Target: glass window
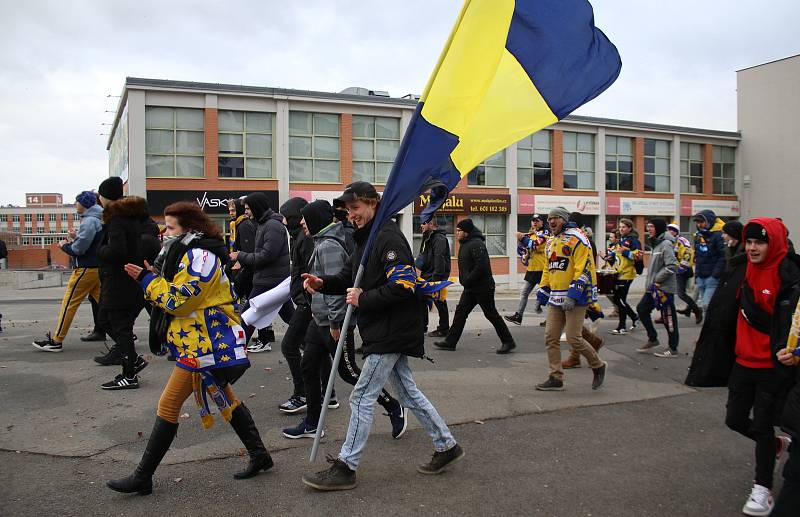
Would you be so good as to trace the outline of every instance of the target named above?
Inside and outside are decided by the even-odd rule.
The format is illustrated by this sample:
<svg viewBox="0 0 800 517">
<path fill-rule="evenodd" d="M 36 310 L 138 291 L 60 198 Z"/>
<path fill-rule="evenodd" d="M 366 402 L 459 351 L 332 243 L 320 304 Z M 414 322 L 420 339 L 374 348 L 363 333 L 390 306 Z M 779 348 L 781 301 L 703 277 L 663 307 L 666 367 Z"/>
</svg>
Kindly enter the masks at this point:
<svg viewBox="0 0 800 517">
<path fill-rule="evenodd" d="M 13 214 L 12 217 L 12 222 L 17 222 L 17 224 L 20 220 L 20 215 L 17 214 Z"/>
<path fill-rule="evenodd" d="M 726 146 L 713 146 L 712 152 L 713 156 L 713 194 L 735 195 L 735 148 Z"/>
<path fill-rule="evenodd" d="M 644 190 L 648 192 L 671 192 L 670 157 L 670 142 L 664 140 L 644 139 Z"/>
<path fill-rule="evenodd" d="M 63 222 L 67 222 L 69 218 L 69 213 L 62 213 L 61 216 L 61 221 Z"/>
<path fill-rule="evenodd" d="M 44 234 L 44 227 L 40 226 L 36 228 L 36 233 L 39 234 Z"/>
<path fill-rule="evenodd" d="M 704 166 L 702 144 L 688 143 L 681 143 L 680 150 L 680 171 L 681 193 L 703 193 L 703 182 Z"/>
<path fill-rule="evenodd" d="M 56 222 L 56 214 L 54 213 L 49 213 L 48 216 L 49 222 Z"/>
<path fill-rule="evenodd" d="M 548 130 L 541 130 L 517 142 L 517 170 L 519 187 L 529 187 L 552 188 L 551 177 L 552 165 L 551 161 L 552 141 L 552 132 Z"/>
<path fill-rule="evenodd" d="M 145 164 L 147 177 L 204 177 L 204 110 L 198 109 L 155 107 L 147 106 L 145 110 Z"/>
<path fill-rule="evenodd" d="M 35 214 L 37 215 L 36 220 L 37 218 L 37 222 L 43 222 L 44 220 L 44 214 L 38 213 L 40 214 Z"/>
<path fill-rule="evenodd" d="M 274 117 L 273 113 L 230 111 L 219 111 L 218 124 L 219 128 L 218 139 L 219 144 L 218 173 L 220 178 L 273 178 L 273 131 Z"/>
<path fill-rule="evenodd" d="M 24 213 L 24 218 L 25 222 L 31 222 L 32 220 L 32 214 L 28 213 L 26 213 L 25 215 Z"/>
<path fill-rule="evenodd" d="M 633 191 L 633 139 L 628 137 L 606 136 L 606 154 L 605 158 L 606 168 L 606 189 L 613 191 Z"/>
<path fill-rule="evenodd" d="M 400 148 L 400 119 L 387 117 L 367 117 L 357 115 L 353 117 L 353 181 L 368 181 L 372 183 L 385 183 L 392 169 L 397 152 Z"/>
<path fill-rule="evenodd" d="M 482 231 L 486 239 L 486 245 L 490 256 L 506 256 L 506 216 L 498 215 L 470 215 L 471 218 L 476 228 Z"/>
<path fill-rule="evenodd" d="M 563 154 L 564 168 L 563 189 L 580 189 L 593 190 L 595 186 L 594 153 L 594 135 L 587 133 L 563 132 Z"/>
<path fill-rule="evenodd" d="M 297 112 L 292 111 L 289 115 L 289 180 L 295 182 L 340 182 L 339 167 L 339 114 L 333 114 Z"/>
<path fill-rule="evenodd" d="M 468 184 L 479 186 L 506 186 L 505 163 L 506 159 L 505 148 L 499 152 L 491 156 L 471 171 L 468 175 Z"/>
<path fill-rule="evenodd" d="M 454 238 L 455 224 L 453 215 L 437 215 L 438 228 L 445 231 L 446 233 L 450 248 L 451 256 L 455 257 L 456 249 L 454 245 Z M 413 247 L 412 251 L 415 256 L 419 256 L 422 239 L 422 234 L 420 226 L 420 215 L 413 215 Z"/>
</svg>

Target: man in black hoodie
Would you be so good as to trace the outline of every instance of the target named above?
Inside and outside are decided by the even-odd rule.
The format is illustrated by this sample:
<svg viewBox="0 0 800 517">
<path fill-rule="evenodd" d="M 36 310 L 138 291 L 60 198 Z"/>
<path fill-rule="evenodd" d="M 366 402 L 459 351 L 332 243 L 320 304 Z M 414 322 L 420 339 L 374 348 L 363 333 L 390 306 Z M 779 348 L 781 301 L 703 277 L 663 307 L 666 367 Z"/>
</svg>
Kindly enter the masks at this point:
<svg viewBox="0 0 800 517">
<path fill-rule="evenodd" d="M 446 233 L 443 229 L 439 229 L 435 215 L 429 222 L 421 225 L 423 235 L 419 255 L 416 260 L 416 266 L 420 271 L 420 276 L 427 281 L 444 281 L 448 280 L 451 268 L 450 259 L 450 248 Z M 436 329 L 429 333 L 429 337 L 446 337 L 449 330 L 449 314 L 446 300 L 435 300 L 434 304 L 438 311 L 439 317 L 439 323 Z M 428 320 L 428 311 L 426 317 L 425 325 L 427 330 Z"/>
<path fill-rule="evenodd" d="M 283 216 L 271 210 L 267 196 L 262 192 L 255 192 L 244 198 L 245 212 L 257 226 L 254 251 L 250 253 L 242 251 L 235 251 L 230 254 L 230 260 L 240 262 L 242 266 L 253 268 L 253 288 L 248 298 L 249 299 L 264 293 L 277 286 L 290 275 L 289 235 L 283 223 Z M 259 329 L 259 339 L 250 344 L 247 349 L 250 352 L 261 352 L 271 350 L 271 346 L 266 341 L 266 329 Z M 293 314 L 293 307 L 290 300 L 279 311 L 280 318 L 288 324 Z M 248 342 L 255 331 L 254 327 L 247 325 L 245 329 Z M 241 312 L 246 311 L 249 307 L 249 300 Z"/>
<path fill-rule="evenodd" d="M 485 316 L 493 325 L 501 341 L 501 345 L 497 350 L 497 354 L 507 354 L 517 346 L 504 321 L 497 311 L 494 298 L 495 286 L 488 251 L 485 244 L 485 238 L 480 230 L 475 227 L 471 219 L 464 219 L 457 224 L 456 237 L 461 244 L 458 256 L 459 280 L 464 288 L 456 308 L 452 326 L 444 341 L 433 343 L 436 347 L 445 350 L 454 350 L 463 332 L 467 317 L 476 305 L 480 305 Z"/>
<path fill-rule="evenodd" d="M 144 306 L 143 294 L 137 282 L 125 272 L 124 266 L 128 263 L 144 266 L 142 224 L 148 217 L 146 200 L 137 196 L 123 197 L 123 181 L 118 177 L 110 177 L 102 182 L 97 190 L 103 207 L 104 232 L 97 253 L 100 263 L 101 290 L 99 316 L 102 326 L 116 343 L 106 356 L 95 357 L 95 361 L 103 365 L 122 364 L 122 373 L 100 387 L 106 390 L 134 389 L 139 387 L 138 374 L 148 363 L 135 352 L 133 329 L 135 321 Z M 148 245 L 148 254 L 152 252 L 152 245 Z"/>
<path fill-rule="evenodd" d="M 281 351 L 287 362 L 290 370 L 294 387 L 291 397 L 279 406 L 280 411 L 287 413 L 296 413 L 306 408 L 306 397 L 301 366 L 301 355 L 300 348 L 311 319 L 310 296 L 303 290 L 301 274 L 308 272 L 308 266 L 314 247 L 313 240 L 307 237 L 300 224 L 302 218 L 301 211 L 308 203 L 304 198 L 296 197 L 289 200 L 280 207 L 280 212 L 283 216 L 291 238 L 290 250 L 291 254 L 291 296 L 295 306 L 295 310 L 281 344 Z"/>
</svg>

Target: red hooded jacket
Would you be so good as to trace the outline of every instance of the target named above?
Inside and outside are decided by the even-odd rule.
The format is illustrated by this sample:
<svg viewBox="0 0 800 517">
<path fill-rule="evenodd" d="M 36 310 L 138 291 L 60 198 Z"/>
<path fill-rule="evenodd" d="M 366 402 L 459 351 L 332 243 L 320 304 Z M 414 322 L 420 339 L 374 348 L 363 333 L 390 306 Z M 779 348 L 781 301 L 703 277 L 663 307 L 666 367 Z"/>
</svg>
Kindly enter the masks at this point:
<svg viewBox="0 0 800 517">
<path fill-rule="evenodd" d="M 746 224 L 744 230 L 751 224 L 756 223 L 764 227 L 767 233 L 769 245 L 766 258 L 759 264 L 751 263 L 748 257 L 745 281 L 752 290 L 756 304 L 770 315 L 774 313 L 775 304 L 781 282 L 779 268 L 788 251 L 787 229 L 780 220 L 772 218 L 756 218 Z M 737 320 L 737 333 L 735 351 L 737 363 L 748 368 L 774 368 L 770 343 L 770 336 L 757 330 L 749 324 L 740 311 Z"/>
</svg>

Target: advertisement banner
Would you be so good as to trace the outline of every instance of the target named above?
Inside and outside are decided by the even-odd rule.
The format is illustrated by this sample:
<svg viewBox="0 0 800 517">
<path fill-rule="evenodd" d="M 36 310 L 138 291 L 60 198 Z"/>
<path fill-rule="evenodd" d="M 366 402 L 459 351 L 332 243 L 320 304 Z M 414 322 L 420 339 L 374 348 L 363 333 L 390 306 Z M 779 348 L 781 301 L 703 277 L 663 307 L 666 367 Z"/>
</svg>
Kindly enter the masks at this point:
<svg viewBox="0 0 800 517">
<path fill-rule="evenodd" d="M 473 194 L 451 193 L 448 197 L 444 204 L 437 212 L 438 215 L 455 214 L 510 214 L 511 198 L 509 194 Z M 422 194 L 414 201 L 414 213 L 417 214 L 421 213 L 423 208 L 429 202 L 430 194 Z"/>
<path fill-rule="evenodd" d="M 691 213 L 686 213 L 682 215 L 693 215 L 703 210 L 713 210 L 717 216 L 728 217 L 740 217 L 740 205 L 739 201 L 705 199 L 701 200 L 694 199 L 691 204 Z"/>
<path fill-rule="evenodd" d="M 229 199 L 248 195 L 254 191 L 232 190 L 216 190 L 212 191 L 202 190 L 147 190 L 147 198 L 150 215 L 161 215 L 167 206 L 178 201 L 194 201 L 208 214 L 224 214 L 228 212 L 227 203 Z M 268 196 L 270 208 L 278 211 L 278 191 L 262 191 Z"/>
<path fill-rule="evenodd" d="M 676 204 L 674 199 L 644 198 L 635 198 L 617 197 L 618 211 L 612 211 L 612 204 L 609 199 L 608 208 L 608 213 L 612 215 L 640 215 L 663 216 L 674 216 L 676 212 Z"/>
<path fill-rule="evenodd" d="M 599 215 L 601 206 L 599 196 L 560 196 L 534 195 L 535 213 L 547 213 L 554 208 L 559 207 L 563 207 L 572 212 L 577 212 L 588 215 Z"/>
</svg>

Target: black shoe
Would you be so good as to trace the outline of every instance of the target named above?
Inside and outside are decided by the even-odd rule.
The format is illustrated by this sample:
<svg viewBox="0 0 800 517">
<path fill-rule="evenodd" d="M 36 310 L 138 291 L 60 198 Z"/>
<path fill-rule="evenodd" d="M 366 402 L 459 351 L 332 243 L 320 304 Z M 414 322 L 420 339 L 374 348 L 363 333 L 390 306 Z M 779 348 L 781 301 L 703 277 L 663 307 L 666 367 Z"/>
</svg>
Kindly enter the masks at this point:
<svg viewBox="0 0 800 517">
<path fill-rule="evenodd" d="M 32 344 L 36 348 L 42 351 L 51 352 L 62 352 L 62 343 L 55 342 L 51 337 L 51 334 L 48 332 L 45 339 L 41 340 L 34 340 Z"/>
<path fill-rule="evenodd" d="M 504 316 L 504 319 L 508 321 L 517 325 L 521 325 L 522 321 L 522 315 L 518 313 L 514 313 L 513 315 L 509 316 Z"/>
<path fill-rule="evenodd" d="M 453 351 L 456 349 L 456 345 L 452 345 L 445 341 L 437 341 L 439 342 L 434 342 L 434 346 L 442 350 Z"/>
<path fill-rule="evenodd" d="M 445 331 L 438 329 L 427 334 L 428 337 L 439 337 L 443 338 L 447 336 L 448 331 Z"/>
<path fill-rule="evenodd" d="M 124 357 L 119 348 L 115 343 L 108 351 L 105 355 L 97 356 L 93 359 L 97 363 L 104 366 L 118 365 L 122 365 L 124 361 Z"/>
<path fill-rule="evenodd" d="M 453 446 L 453 447 L 446 451 L 440 452 L 435 452 L 429 462 L 416 468 L 419 473 L 430 475 L 440 474 L 451 464 L 463 458 L 465 453 L 458 443 Z"/>
<path fill-rule="evenodd" d="M 542 327 L 546 327 L 546 320 L 541 322 L 540 322 L 539 326 Z"/>
<path fill-rule="evenodd" d="M 352 470 L 341 460 L 329 455 L 326 459 L 328 463 L 332 464 L 330 468 L 312 475 L 303 476 L 302 480 L 304 484 L 317 490 L 326 491 L 348 490 L 356 487 L 356 472 Z"/>
<path fill-rule="evenodd" d="M 678 314 L 688 317 L 690 316 L 692 312 L 692 308 L 687 306 L 685 309 L 681 310 L 676 310 L 675 312 Z"/>
<path fill-rule="evenodd" d="M 146 361 L 142 355 L 138 355 L 136 360 L 134 364 L 134 373 L 137 374 L 142 371 L 145 367 L 147 367 L 149 363 Z"/>
<path fill-rule="evenodd" d="M 507 354 L 516 348 L 515 342 L 512 340 L 513 341 L 506 342 L 501 344 L 501 347 L 496 350 L 497 355 L 498 354 Z"/>
<path fill-rule="evenodd" d="M 543 383 L 535 385 L 536 390 L 545 391 L 560 391 L 564 390 L 564 382 L 551 376 Z"/>
<path fill-rule="evenodd" d="M 397 402 L 397 408 L 384 414 L 389 417 L 392 428 L 391 434 L 394 439 L 399 439 L 404 434 L 407 429 L 408 421 L 408 410 Z"/>
<path fill-rule="evenodd" d="M 592 389 L 595 390 L 601 387 L 604 381 L 604 377 L 606 372 L 607 367 L 607 363 L 605 363 L 600 367 L 592 369 L 593 373 Z"/>
<path fill-rule="evenodd" d="M 230 423 L 237 435 L 240 439 L 247 450 L 249 457 L 249 462 L 246 468 L 242 471 L 238 472 L 232 476 L 236 479 L 245 479 L 250 478 L 258 474 L 259 472 L 268 470 L 274 466 L 273 460 L 263 444 L 256 426 L 248 409 L 244 404 L 240 403 L 233 411 Z"/>
<path fill-rule="evenodd" d="M 307 405 L 306 398 L 302 396 L 296 395 L 292 395 L 288 400 L 279 406 L 279 410 L 284 413 L 293 414 L 307 409 Z"/>
<path fill-rule="evenodd" d="M 135 375 L 131 378 L 127 378 L 124 374 L 119 374 L 111 381 L 105 383 L 101 385 L 101 388 L 105 390 L 114 390 L 137 389 L 139 388 L 139 381 L 137 376 Z"/>
<path fill-rule="evenodd" d="M 134 473 L 128 477 L 116 480 L 110 480 L 106 483 L 109 488 L 118 492 L 127 493 L 137 493 L 141 495 L 149 495 L 152 491 L 152 476 L 169 448 L 176 434 L 178 425 L 167 421 L 157 416 L 155 423 L 142 458 Z"/>
<path fill-rule="evenodd" d="M 85 342 L 104 342 L 106 339 L 106 334 L 95 329 L 89 334 L 85 336 L 80 336 L 80 341 Z"/>
<path fill-rule="evenodd" d="M 262 330 L 258 332 L 258 339 L 264 343 L 268 344 L 275 342 L 275 334 L 273 328 L 262 329 Z"/>
</svg>

